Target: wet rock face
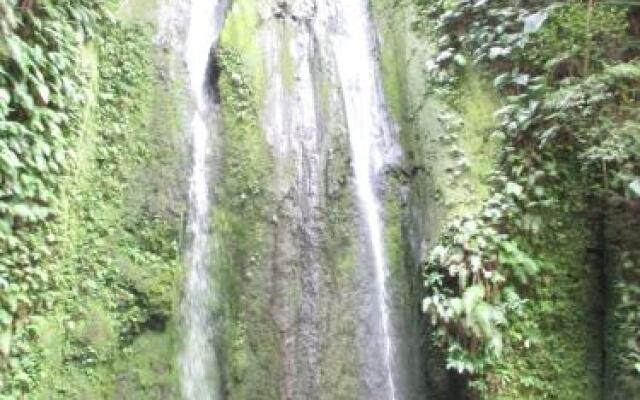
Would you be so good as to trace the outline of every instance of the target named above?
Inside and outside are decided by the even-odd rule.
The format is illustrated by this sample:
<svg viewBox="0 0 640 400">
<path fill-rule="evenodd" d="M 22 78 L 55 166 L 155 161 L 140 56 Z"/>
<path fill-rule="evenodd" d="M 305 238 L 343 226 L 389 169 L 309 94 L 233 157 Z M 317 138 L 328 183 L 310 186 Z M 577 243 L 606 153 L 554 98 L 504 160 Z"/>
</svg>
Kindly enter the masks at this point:
<svg viewBox="0 0 640 400">
<path fill-rule="evenodd" d="M 272 310 L 279 334 L 280 354 L 283 359 L 279 380 L 281 397 L 306 399 L 351 397 L 386 398 L 386 376 L 379 367 L 380 319 L 374 282 L 368 235 L 364 233 L 364 220 L 356 217 L 357 210 L 354 206 L 357 190 L 352 184 L 340 186 L 341 195 L 352 198 L 348 212 L 339 223 L 350 226 L 349 249 L 334 248 L 346 246 L 332 241 L 327 232 L 327 215 L 334 206 L 326 186 L 334 186 L 336 181 L 353 182 L 344 100 L 345 92 L 337 73 L 334 35 L 340 30 L 341 12 L 333 2 L 325 1 L 274 2 L 264 7 L 264 21 L 258 35 L 264 54 L 267 82 L 262 119 L 263 129 L 274 156 L 275 168 L 272 184 L 275 195 L 277 218 L 272 231 L 273 249 L 270 268 L 272 272 Z M 339 347 L 325 331 L 346 323 L 349 332 L 341 339 L 353 349 L 350 354 L 328 354 Z M 336 266 L 332 264 L 333 252 L 351 253 L 345 282 L 332 281 Z M 348 164 L 341 175 L 330 174 L 332 161 Z M 335 374 L 336 367 L 350 363 L 349 367 L 339 375 Z M 353 382 L 349 389 L 340 386 L 345 382 Z M 345 158 L 336 161 L 336 153 Z"/>
<path fill-rule="evenodd" d="M 278 19 L 286 19 L 288 18 L 294 21 L 301 21 L 310 20 L 314 18 L 317 8 L 316 1 L 312 0 L 305 1 L 275 1 L 275 4 L 272 4 L 270 8 L 274 17 Z"/>
<path fill-rule="evenodd" d="M 272 1 L 238 1 L 228 15 L 238 15 L 240 7 L 254 7 L 258 17 L 254 32 L 243 31 L 260 48 L 259 75 L 254 89 L 259 133 L 264 139 L 263 150 L 270 161 L 261 189 L 266 195 L 262 219 L 252 233 L 261 236 L 259 264 L 252 276 L 240 272 L 244 267 L 238 261 L 230 264 L 241 289 L 231 295 L 240 297 L 249 311 L 238 313 L 231 325 L 241 327 L 244 336 L 239 346 L 258 344 L 272 363 L 262 372 L 240 357 L 225 357 L 225 370 L 232 371 L 242 364 L 244 381 L 229 386 L 228 398 L 245 398 L 246 391 L 265 384 L 277 386 L 276 392 L 265 391 L 254 398 L 328 400 L 361 398 L 386 400 L 386 376 L 379 365 L 379 310 L 377 306 L 368 237 L 357 201 L 345 105 L 345 94 L 338 76 L 334 43 L 344 21 L 334 0 Z M 395 196 L 381 180 L 375 188 L 377 195 Z M 246 210 L 232 205 L 229 210 L 244 216 L 248 225 L 253 224 Z M 220 101 L 224 113 L 234 99 L 228 98 L 223 89 Z M 222 186 L 233 184 L 228 171 L 221 171 Z M 232 247 L 243 238 L 226 237 L 224 246 Z M 233 72 L 252 74 L 247 62 L 246 70 Z M 224 75 L 231 74 L 223 69 L 221 81 L 229 81 Z M 399 158 L 396 150 L 384 153 Z M 234 255 L 235 260 L 244 260 L 240 255 Z"/>
<path fill-rule="evenodd" d="M 219 64 L 217 50 L 215 47 L 210 50 L 208 65 L 207 68 L 207 77 L 205 83 L 205 89 L 210 99 L 218 105 L 220 101 L 220 96 L 218 83 L 220 76 L 221 72 L 221 68 Z"/>
<path fill-rule="evenodd" d="M 322 77 L 319 69 L 321 52 L 310 21 L 314 16 L 315 5 L 311 2 L 277 2 L 270 7 L 271 13 L 262 26 L 259 39 L 265 52 L 266 91 L 262 118 L 263 128 L 275 160 L 275 169 L 272 183 L 275 195 L 275 219 L 271 235 L 273 246 L 269 267 L 272 273 L 271 309 L 279 336 L 279 351 L 283 361 L 279 379 L 281 399 L 317 399 L 321 392 L 321 320 L 328 316 L 321 311 L 320 297 L 323 284 L 323 275 L 327 270 L 322 251 L 325 205 L 324 191 L 328 144 L 327 129 L 324 125 L 318 90 Z"/>
</svg>

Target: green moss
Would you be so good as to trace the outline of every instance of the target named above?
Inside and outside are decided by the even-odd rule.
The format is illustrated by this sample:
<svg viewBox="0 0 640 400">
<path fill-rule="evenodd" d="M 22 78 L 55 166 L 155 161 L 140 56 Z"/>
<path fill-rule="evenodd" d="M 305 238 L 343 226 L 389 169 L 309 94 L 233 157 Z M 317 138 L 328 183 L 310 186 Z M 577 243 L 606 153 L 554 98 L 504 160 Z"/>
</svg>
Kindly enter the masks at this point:
<svg viewBox="0 0 640 400">
<path fill-rule="evenodd" d="M 218 288 L 217 311 L 223 316 L 221 329 L 225 379 L 230 399 L 277 399 L 277 375 L 280 368 L 275 333 L 267 310 L 269 272 L 264 268 L 269 234 L 271 228 L 267 211 L 272 199 L 268 182 L 273 170 L 273 161 L 260 125 L 259 111 L 264 93 L 264 75 L 261 50 L 256 45 L 257 13 L 252 2 L 241 1 L 234 3 L 222 35 L 219 59 L 222 71 L 219 81 L 225 155 L 222 168 L 222 177 L 217 186 L 219 196 L 213 214 L 215 282 Z M 256 391 L 256 386 L 265 390 Z"/>
<path fill-rule="evenodd" d="M 433 175 L 437 192 L 441 195 L 440 200 L 448 210 L 450 217 L 462 215 L 475 211 L 488 197 L 488 176 L 496 165 L 498 149 L 497 143 L 493 142 L 489 139 L 493 122 L 493 114 L 498 107 L 490 89 L 478 78 L 469 77 L 461 91 L 461 97 L 458 115 L 455 111 L 445 123 L 448 131 L 441 134 L 434 143 L 437 160 L 434 164 Z"/>
<path fill-rule="evenodd" d="M 607 225 L 604 235 L 606 242 L 606 276 L 607 280 L 606 305 L 606 317 L 605 390 L 610 399 L 619 400 L 633 398 L 640 390 L 640 331 L 639 327 L 640 315 L 640 237 L 636 233 L 640 227 L 640 219 L 633 217 L 633 210 L 625 207 L 609 209 L 605 217 Z"/>
<path fill-rule="evenodd" d="M 593 246 L 586 221 L 577 214 L 570 218 L 561 214 L 548 215 L 548 221 L 562 221 L 546 224 L 543 229 L 546 233 L 537 238 L 536 247 L 528 250 L 543 260 L 543 270 L 537 290 L 531 297 L 522 314 L 512 321 L 506 336 L 508 341 L 507 352 L 484 383 L 491 387 L 491 392 L 482 398 L 503 400 L 554 398 L 559 399 L 601 399 L 601 381 L 599 368 L 602 364 L 601 352 L 597 350 L 600 346 L 601 336 L 595 333 L 601 323 L 598 302 L 602 300 L 598 287 L 594 288 L 591 283 L 597 278 L 597 266 L 584 265 L 588 262 L 587 249 Z M 531 243 L 527 238 L 522 240 Z"/>
<path fill-rule="evenodd" d="M 492 129 L 495 125 L 494 115 L 499 107 L 499 103 L 493 90 L 487 83 L 475 74 L 470 73 L 464 86 L 464 92 L 461 102 L 462 128 L 460 134 L 460 144 L 468 163 L 469 167 L 461 178 L 466 181 L 463 185 L 468 182 L 473 189 L 475 205 L 481 204 L 489 197 L 489 186 L 487 182 L 488 175 L 496 169 L 499 158 L 501 142 L 491 138 Z M 458 204 L 463 204 L 465 197 L 469 198 L 469 193 L 457 191 L 452 196 Z M 458 213 L 466 211 L 463 207 Z"/>
<path fill-rule="evenodd" d="M 295 83 L 295 76 L 296 68 L 295 61 L 292 56 L 290 46 L 292 37 L 295 33 L 291 31 L 291 29 L 288 24 L 283 24 L 283 36 L 280 58 L 280 67 L 284 85 L 286 89 L 291 90 Z"/>
<path fill-rule="evenodd" d="M 256 98 L 260 100 L 257 104 L 261 104 L 264 97 L 266 80 L 263 55 L 263 51 L 257 40 L 257 30 L 261 22 L 260 20 L 256 3 L 252 0 L 239 0 L 233 2 L 226 18 L 224 28 L 221 33 L 220 40 L 220 47 L 234 49 L 242 55 L 244 67 L 242 73 L 251 79 L 253 88 Z"/>
<path fill-rule="evenodd" d="M 319 395 L 320 400 L 344 400 L 353 398 L 354 393 L 358 393 L 360 384 L 359 355 L 354 349 L 354 342 L 356 338 L 358 301 L 357 297 L 352 295 L 359 268 L 357 224 L 353 224 L 357 218 L 351 181 L 350 151 L 348 141 L 348 136 L 341 128 L 329 129 L 332 150 L 327 161 L 327 183 L 326 192 L 329 200 L 326 205 L 326 211 L 323 215 L 323 224 L 326 228 L 322 243 L 323 265 L 328 266 L 322 273 L 321 319 L 326 329 L 323 333 L 321 368 L 323 372 L 321 376 L 321 386 L 324 390 Z M 330 112 L 328 108 L 322 112 Z"/>
<path fill-rule="evenodd" d="M 142 335 L 128 348 L 125 355 L 117 360 L 108 372 L 114 376 L 113 387 L 107 398 L 122 399 L 151 399 L 166 400 L 179 398 L 179 376 L 175 361 L 179 348 L 180 339 L 176 327 L 172 326 L 162 333 L 149 332 Z"/>
<path fill-rule="evenodd" d="M 154 23 L 157 16 L 157 11 L 160 7 L 159 0 L 122 0 L 118 1 L 114 1 L 114 13 L 119 20 L 129 22 L 129 23 L 142 22 Z"/>
<path fill-rule="evenodd" d="M 490 138 L 491 129 L 494 125 L 493 115 L 499 106 L 494 90 L 475 72 L 469 71 L 460 91 L 461 95 L 458 103 L 453 111 L 437 101 L 434 96 L 424 97 L 426 87 L 423 66 L 432 51 L 424 42 L 431 38 L 419 37 L 420 32 L 412 32 L 407 20 L 414 11 L 408 3 L 389 0 L 377 0 L 372 3 L 374 16 L 381 36 L 382 70 L 386 98 L 394 117 L 401 127 L 400 140 L 406 156 L 405 170 L 424 169 L 427 174 L 414 177 L 412 183 L 412 196 L 417 193 L 423 199 L 412 202 L 412 207 L 422 207 L 418 203 L 428 201 L 427 196 L 437 201 L 439 205 L 432 205 L 422 211 L 421 215 L 429 215 L 431 226 L 438 227 L 444 219 L 443 213 L 450 217 L 471 212 L 484 202 L 488 196 L 487 178 L 496 166 L 497 156 L 501 144 Z"/>
<path fill-rule="evenodd" d="M 403 123 L 410 113 L 407 84 L 408 84 L 407 41 L 408 34 L 407 17 L 405 13 L 405 6 L 394 0 L 377 0 L 372 2 L 372 7 L 381 41 L 380 51 L 381 55 L 381 69 L 383 76 L 383 85 L 387 104 L 394 119 L 399 123 Z"/>
<path fill-rule="evenodd" d="M 75 333 L 75 339 L 79 342 L 90 347 L 94 351 L 99 354 L 106 354 L 114 344 L 116 340 L 114 322 L 108 312 L 103 306 L 97 303 L 93 303 L 86 306 L 86 314 L 84 318 Z"/>
<path fill-rule="evenodd" d="M 57 301 L 41 325 L 48 332 L 41 336 L 39 344 L 42 349 L 37 360 L 42 370 L 32 396 L 37 399 L 78 398 L 138 398 L 120 393 L 175 393 L 169 397 L 158 394 L 157 398 L 175 398 L 176 381 L 171 379 L 177 358 L 174 321 L 181 270 L 179 251 L 184 206 L 179 189 L 164 177 L 182 175 L 182 135 L 179 109 L 172 104 L 179 98 L 171 85 L 154 80 L 154 55 L 149 26 L 117 24 L 104 27 L 104 39 L 97 52 L 91 46 L 83 52 L 92 75 L 89 100 L 83 119 L 83 134 L 76 143 L 75 169 L 62 186 L 61 217 L 52 235 L 56 240 L 57 253 L 51 260 L 59 274 L 55 279 Z M 124 365 L 135 365 L 135 370 L 125 371 Z M 161 379 L 154 367 L 164 370 Z M 159 383 L 151 385 L 152 376 Z"/>
<path fill-rule="evenodd" d="M 320 82 L 319 88 L 318 90 L 320 103 L 319 106 L 322 113 L 326 115 L 330 109 L 330 96 L 332 88 L 331 84 L 328 80 L 323 78 Z"/>
<path fill-rule="evenodd" d="M 395 179 L 388 178 L 385 200 L 384 215 L 385 241 L 386 253 L 393 285 L 393 292 L 400 297 L 408 296 L 408 289 L 406 286 L 410 279 L 406 275 L 405 263 L 406 261 L 405 251 L 407 250 L 406 239 L 402 233 L 402 225 L 405 219 L 404 210 L 401 204 L 399 196 L 401 189 L 401 182 Z"/>
</svg>

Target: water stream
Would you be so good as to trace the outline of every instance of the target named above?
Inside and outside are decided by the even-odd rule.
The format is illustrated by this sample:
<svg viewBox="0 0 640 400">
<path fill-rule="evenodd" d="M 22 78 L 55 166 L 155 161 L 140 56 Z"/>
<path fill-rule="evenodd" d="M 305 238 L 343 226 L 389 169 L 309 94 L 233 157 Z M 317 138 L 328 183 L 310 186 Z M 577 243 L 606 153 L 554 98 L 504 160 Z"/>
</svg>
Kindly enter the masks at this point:
<svg viewBox="0 0 640 400">
<path fill-rule="evenodd" d="M 320 208 L 321 134 L 313 92 L 312 61 L 316 50 L 313 38 L 325 38 L 331 49 L 343 98 L 359 207 L 363 223 L 362 230 L 366 239 L 366 258 L 371 261 L 371 289 L 375 311 L 374 355 L 364 371 L 365 377 L 376 376 L 375 383 L 369 389 L 376 399 L 395 400 L 400 397 L 394 377 L 394 356 L 393 329 L 386 282 L 389 274 L 384 247 L 382 209 L 378 191 L 389 150 L 390 125 L 377 75 L 376 45 L 367 0 L 323 1 L 317 9 L 304 3 L 293 3 L 291 25 L 297 41 L 279 43 L 287 33 L 277 19 L 264 27 L 262 48 L 271 57 L 265 67 L 270 78 L 263 124 L 267 138 L 280 160 L 297 160 L 275 175 L 276 191 L 284 193 L 294 193 L 290 213 L 303 242 L 300 269 L 284 275 L 302 274 L 302 300 L 298 318 L 299 328 L 294 330 L 286 328 L 297 312 L 288 302 L 286 284 L 280 292 L 281 300 L 273 303 L 279 313 L 276 323 L 282 319 L 284 337 L 281 355 L 286 366 L 280 384 L 287 398 L 319 398 L 321 373 L 318 355 L 321 322 L 317 319 L 320 265 L 314 247 L 319 242 L 316 211 Z M 188 267 L 182 311 L 184 323 L 184 345 L 180 360 L 182 392 L 186 400 L 220 399 L 213 321 L 211 315 L 213 297 L 209 261 L 212 236 L 209 231 L 210 197 L 209 149 L 216 127 L 216 107 L 207 94 L 207 72 L 212 47 L 216 44 L 224 18 L 227 3 L 223 0 L 191 0 L 184 55 L 194 104 L 191 126 L 192 162 L 190 193 Z M 293 83 L 286 91 L 283 78 L 278 73 L 277 54 L 282 54 L 282 46 L 287 46 L 295 66 Z M 335 9 L 339 30 L 327 35 L 329 9 Z M 316 20 L 313 27 L 295 22 L 305 18 Z M 298 172 L 294 180 L 289 179 L 291 167 Z M 298 364 L 294 362 L 300 355 L 304 360 Z"/>
<path fill-rule="evenodd" d="M 366 224 L 366 232 L 369 242 L 375 274 L 376 299 L 381 323 L 382 361 L 386 376 L 387 399 L 395 400 L 397 396 L 393 373 L 394 353 L 392 338 L 392 327 L 386 281 L 389 273 L 384 251 L 382 209 L 375 189 L 385 164 L 385 139 L 389 136 L 390 128 L 386 117 L 384 101 L 377 79 L 376 48 L 366 0 L 339 1 L 338 9 L 341 22 L 341 30 L 334 41 L 334 51 L 344 98 L 359 207 Z"/>
<path fill-rule="evenodd" d="M 212 297 L 208 258 L 209 238 L 209 213 L 210 209 L 208 156 L 210 145 L 212 124 L 207 123 L 215 114 L 214 107 L 205 87 L 211 47 L 215 45 L 221 28 L 225 6 L 224 1 L 210 0 L 192 0 L 190 6 L 190 15 L 185 50 L 185 58 L 194 104 L 193 115 L 190 128 L 192 151 L 192 169 L 190 179 L 189 194 L 190 206 L 188 223 L 190 236 L 190 245 L 188 251 L 188 270 L 185 282 L 184 298 L 182 306 L 185 334 L 183 351 L 181 355 L 181 378 L 183 397 L 188 400 L 216 399 L 216 356 L 213 341 L 213 327 L 210 313 Z"/>
</svg>

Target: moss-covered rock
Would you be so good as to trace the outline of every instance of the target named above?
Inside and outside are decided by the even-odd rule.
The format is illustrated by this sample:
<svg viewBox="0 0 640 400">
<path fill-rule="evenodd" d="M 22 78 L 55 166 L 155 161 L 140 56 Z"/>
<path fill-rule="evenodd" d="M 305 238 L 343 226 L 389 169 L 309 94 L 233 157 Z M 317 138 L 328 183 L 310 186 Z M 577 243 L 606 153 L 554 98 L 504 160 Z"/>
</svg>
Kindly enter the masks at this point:
<svg viewBox="0 0 640 400">
<path fill-rule="evenodd" d="M 56 303 L 42 321 L 41 350 L 36 361 L 42 368 L 31 397 L 44 399 L 69 398 L 139 398 L 142 392 L 159 399 L 177 398 L 176 364 L 178 347 L 176 339 L 176 313 L 181 273 L 181 242 L 185 204 L 185 158 L 179 94 L 176 81 L 167 79 L 168 55 L 156 51 L 152 44 L 153 26 L 129 20 L 125 22 L 106 23 L 94 51 L 86 50 L 86 58 L 96 73 L 83 122 L 83 134 L 75 144 L 78 149 L 73 172 L 63 184 L 62 216 L 54 233 L 58 250 L 54 259 L 59 273 L 55 280 Z M 166 176 L 176 176 L 176 181 L 167 180 Z"/>
<path fill-rule="evenodd" d="M 601 195 L 597 188 L 600 182 L 587 183 L 585 157 L 574 157 L 578 150 L 558 141 L 549 147 L 540 125 L 519 126 L 514 117 L 502 118 L 502 131 L 508 131 L 507 123 L 511 123 L 513 136 L 490 132 L 499 124 L 492 117 L 503 101 L 509 104 L 501 112 L 516 106 L 520 89 L 506 88 L 501 79 L 508 78 L 512 67 L 526 72 L 518 77 L 531 83 L 533 90 L 522 97 L 539 105 L 538 99 L 553 105 L 553 94 L 557 70 L 546 70 L 535 82 L 552 82 L 537 92 L 532 76 L 562 60 L 557 54 L 545 53 L 552 46 L 565 46 L 582 53 L 585 49 L 576 43 L 586 42 L 586 64 L 574 71 L 564 71 L 562 77 L 585 74 L 602 67 L 603 59 L 618 57 L 605 51 L 604 37 L 615 43 L 625 22 L 620 10 L 603 6 L 592 9 L 578 3 L 572 3 L 553 11 L 530 7 L 526 2 L 519 3 L 520 13 L 529 12 L 532 20 L 542 16 L 550 18 L 522 49 L 507 48 L 502 56 L 495 56 L 502 46 L 500 29 L 510 22 L 516 33 L 524 19 L 493 19 L 493 12 L 510 12 L 505 5 L 440 2 L 426 5 L 424 1 L 416 1 L 416 36 L 423 32 L 425 41 L 439 47 L 439 53 L 431 55 L 433 63 L 424 63 L 430 50 L 428 45 L 406 51 L 407 42 L 398 44 L 398 33 L 382 28 L 381 42 L 399 49 L 400 54 L 410 54 L 409 60 L 422 56 L 417 65 L 430 67 L 413 74 L 411 68 L 406 69 L 410 81 L 437 94 L 446 94 L 437 100 L 419 93 L 408 96 L 419 100 L 419 107 L 395 106 L 411 110 L 409 121 L 418 121 L 417 143 L 405 144 L 409 160 L 419 160 L 430 176 L 412 187 L 411 194 L 428 193 L 414 202 L 423 216 L 418 234 L 427 249 L 434 249 L 434 242 L 442 243 L 434 250 L 462 249 L 461 263 L 452 262 L 442 269 L 441 281 L 428 281 L 445 298 L 460 289 L 460 300 L 463 296 L 464 279 L 457 272 L 474 252 L 476 239 L 486 248 L 488 242 L 471 234 L 472 241 L 462 239 L 470 232 L 467 222 L 476 220 L 474 216 L 491 204 L 496 196 L 515 196 L 515 207 L 494 227 L 503 237 L 496 243 L 515 243 L 520 258 L 536 270 L 537 278 L 521 276 L 527 268 L 513 268 L 508 274 L 500 296 L 493 304 L 503 308 L 507 319 L 502 325 L 503 351 L 490 356 L 483 354 L 482 338 L 464 339 L 471 329 L 468 315 L 458 320 L 455 311 L 438 324 L 438 332 L 449 332 L 443 342 L 449 355 L 449 366 L 465 370 L 460 364 L 471 366 L 469 375 L 475 397 L 505 399 L 528 398 L 600 398 L 613 393 L 603 386 L 607 353 L 604 346 L 603 324 L 609 290 L 604 278 L 606 245 L 599 236 L 603 228 L 589 222 L 597 213 L 584 198 Z M 386 11 L 392 4 L 379 1 L 373 7 L 379 19 L 393 26 L 408 16 L 402 16 L 403 2 L 396 3 L 394 14 Z M 399 90 L 396 57 L 383 57 L 390 100 Z M 573 114 L 572 136 L 588 137 L 594 121 L 582 123 L 580 112 Z M 513 255 L 499 253 L 493 260 L 491 274 L 502 273 L 499 264 L 513 262 Z M 466 346 L 470 357 L 462 362 L 456 352 Z M 489 299 L 493 283 L 484 284 L 483 299 Z M 427 271 L 433 271 L 432 260 L 438 258 L 435 250 L 427 263 Z M 618 20 L 612 29 L 603 28 L 605 20 Z M 605 117 L 597 122 L 607 126 L 615 123 Z M 414 117 L 414 109 L 423 112 L 426 118 Z M 440 230 L 448 223 L 453 236 Z M 496 35 L 483 36 L 487 29 L 495 29 Z M 603 161 L 606 187 L 608 161 Z M 535 179 L 534 174 L 549 175 L 548 179 Z M 467 61 L 472 54 L 474 58 L 473 69 Z M 624 159 L 636 157 L 625 154 L 615 156 Z M 591 42 L 598 43 L 599 49 L 590 49 Z M 536 194 L 521 196 L 526 189 Z M 533 198 L 549 199 L 536 204 Z M 612 282 L 626 281 L 618 275 Z M 437 312 L 429 311 L 437 323 Z M 417 158 L 411 153 L 423 149 Z M 601 173 L 596 167 L 590 175 Z M 440 291 L 442 281 L 447 288 Z M 516 306 L 514 299 L 524 302 Z M 419 79 L 431 76 L 428 82 Z"/>
<path fill-rule="evenodd" d="M 219 307 L 221 352 L 224 392 L 232 399 L 277 399 L 277 381 L 281 365 L 278 356 L 277 338 L 269 311 L 269 272 L 264 266 L 267 260 L 271 216 L 268 214 L 273 195 L 268 181 L 273 169 L 273 162 L 260 125 L 259 112 L 264 90 L 264 70 L 261 49 L 257 46 L 258 10 L 252 1 L 239 1 L 231 6 L 221 35 L 218 56 L 221 74 L 218 82 L 223 130 L 221 135 L 224 151 L 220 182 L 216 183 L 216 203 L 214 207 L 212 224 L 214 255 L 213 273 Z M 256 387 L 264 388 L 257 392 Z"/>
</svg>

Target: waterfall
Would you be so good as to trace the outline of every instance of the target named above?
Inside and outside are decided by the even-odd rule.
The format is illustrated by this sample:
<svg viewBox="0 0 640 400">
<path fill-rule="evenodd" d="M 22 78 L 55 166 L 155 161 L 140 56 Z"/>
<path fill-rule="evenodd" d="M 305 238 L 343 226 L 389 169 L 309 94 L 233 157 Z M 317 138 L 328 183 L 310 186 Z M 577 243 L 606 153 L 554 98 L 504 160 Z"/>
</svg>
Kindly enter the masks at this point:
<svg viewBox="0 0 640 400">
<path fill-rule="evenodd" d="M 392 327 L 386 285 L 388 270 L 385 257 L 381 203 L 376 195 L 375 187 L 384 166 L 385 141 L 390 130 L 383 97 L 376 78 L 377 72 L 375 43 L 366 0 L 340 1 L 338 7 L 341 20 L 341 30 L 334 39 L 333 48 L 335 53 L 339 79 L 342 87 L 353 162 L 359 207 L 366 224 L 366 232 L 369 243 L 375 275 L 376 298 L 381 325 L 382 361 L 386 378 L 387 399 L 396 400 L 396 387 L 393 374 L 394 354 L 392 339 Z"/>
<path fill-rule="evenodd" d="M 268 56 L 265 67 L 269 76 L 263 126 L 266 136 L 282 165 L 274 173 L 274 188 L 286 200 L 291 192 L 291 209 L 284 210 L 281 219 L 294 225 L 277 224 L 278 238 L 295 238 L 286 234 L 292 226 L 306 244 L 300 252 L 302 288 L 299 312 L 287 302 L 289 281 L 282 280 L 282 290 L 276 293 L 273 305 L 278 312 L 276 323 L 282 324 L 281 356 L 286 359 L 281 385 L 292 399 L 301 394 L 309 399 L 318 390 L 331 390 L 320 387 L 321 373 L 317 352 L 320 347 L 319 285 L 321 267 L 313 246 L 321 240 L 314 236 L 321 232 L 317 212 L 322 206 L 320 196 L 322 137 L 314 89 L 314 57 L 321 57 L 322 43 L 327 43 L 334 59 L 345 108 L 346 123 L 349 134 L 359 209 L 362 217 L 367 254 L 371 261 L 371 293 L 376 316 L 373 342 L 379 344 L 373 361 L 364 371 L 365 379 L 376 399 L 395 400 L 401 396 L 395 383 L 393 329 L 386 283 L 389 273 L 384 250 L 382 208 L 376 188 L 380 182 L 388 153 L 391 128 L 377 74 L 376 46 L 366 0 L 324 2 L 322 7 L 306 9 L 299 2 L 291 6 L 291 31 L 285 31 L 278 19 L 262 26 L 263 48 Z M 191 0 L 185 55 L 194 106 L 191 127 L 192 158 L 193 162 L 190 183 L 190 196 L 188 266 L 182 310 L 184 325 L 184 345 L 180 361 L 183 397 L 188 400 L 216 399 L 221 397 L 217 381 L 214 322 L 211 316 L 214 296 L 211 281 L 208 249 L 214 236 L 209 231 L 210 200 L 208 195 L 211 178 L 208 153 L 215 131 L 216 108 L 206 89 L 210 50 L 216 44 L 227 3 L 222 0 Z M 280 74 L 282 54 L 288 54 L 295 66 L 290 84 Z M 333 32 L 329 22 L 330 8 L 341 21 L 339 32 Z M 296 40 L 280 43 L 286 32 L 296 32 Z M 299 24 L 301 14 L 315 21 L 312 25 Z M 299 330 L 291 330 L 289 322 L 298 315 Z M 282 262 L 277 266 L 283 270 L 291 264 Z M 328 40 L 315 42 L 314 37 Z M 297 362 L 298 353 L 304 361 Z"/>
<path fill-rule="evenodd" d="M 271 294 L 276 300 L 278 318 L 276 322 L 280 330 L 287 333 L 280 342 L 280 354 L 291 362 L 285 363 L 280 384 L 283 398 L 312 400 L 320 398 L 321 384 L 321 373 L 319 352 L 321 336 L 320 295 L 320 277 L 322 268 L 319 249 L 321 241 L 319 233 L 322 229 L 320 220 L 322 168 L 320 159 L 322 152 L 322 129 L 318 118 L 315 91 L 313 56 L 317 49 L 313 39 L 313 30 L 310 25 L 300 24 L 291 19 L 285 20 L 271 19 L 261 27 L 260 42 L 265 55 L 265 69 L 267 81 L 262 119 L 264 133 L 278 160 L 274 170 L 274 186 L 280 198 L 292 200 L 281 203 L 281 219 L 288 219 L 287 223 L 280 224 L 274 234 L 281 238 L 288 236 L 293 229 L 294 235 L 289 236 L 292 243 L 298 243 L 294 258 L 297 262 L 274 264 L 289 278 L 280 281 L 281 288 L 291 287 L 291 276 L 299 273 L 299 307 L 291 307 L 291 292 L 275 289 Z M 297 8 L 295 17 L 301 20 L 314 18 L 312 9 Z M 283 76 L 286 64 L 284 54 L 293 68 L 289 72 L 294 78 Z M 286 327 L 298 325 L 295 331 Z"/>
<path fill-rule="evenodd" d="M 190 237 L 190 244 L 188 250 L 188 269 L 185 284 L 182 312 L 184 323 L 184 345 L 180 360 L 182 392 L 185 399 L 190 400 L 216 399 L 216 374 L 214 368 L 216 362 L 211 315 L 211 304 L 213 296 L 208 268 L 209 228 L 209 215 L 210 205 L 208 180 L 209 176 L 207 163 L 211 129 L 207 121 L 215 117 L 215 110 L 205 88 L 210 51 L 217 41 L 224 15 L 224 1 L 210 0 L 192 0 L 190 6 L 190 16 L 185 51 L 185 58 L 191 90 L 195 105 L 190 128 L 192 151 L 192 167 L 190 179 L 189 194 L 190 205 L 188 226 Z"/>
</svg>

